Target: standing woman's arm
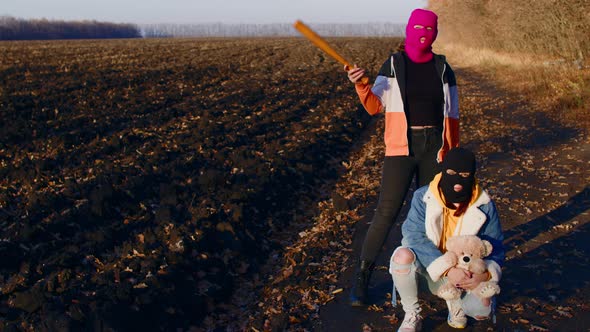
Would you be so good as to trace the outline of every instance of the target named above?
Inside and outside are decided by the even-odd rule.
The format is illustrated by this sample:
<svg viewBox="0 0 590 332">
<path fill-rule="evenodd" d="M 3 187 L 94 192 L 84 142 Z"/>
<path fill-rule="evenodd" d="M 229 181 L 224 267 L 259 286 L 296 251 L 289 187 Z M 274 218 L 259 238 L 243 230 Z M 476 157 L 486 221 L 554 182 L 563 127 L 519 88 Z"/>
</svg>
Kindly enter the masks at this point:
<svg viewBox="0 0 590 332">
<path fill-rule="evenodd" d="M 444 86 L 443 86 L 445 98 L 444 113 L 444 138 L 443 147 L 439 153 L 438 158 L 438 162 L 441 162 L 447 151 L 454 147 L 458 147 L 460 143 L 459 106 L 459 99 L 456 78 L 454 72 L 449 64 L 445 62 L 444 82 Z"/>
<path fill-rule="evenodd" d="M 385 90 L 385 86 L 388 82 L 382 78 L 384 77 L 378 76 L 373 85 L 367 83 L 363 83 L 361 79 L 365 74 L 365 70 L 356 66 L 353 68 L 349 68 L 345 65 L 345 69 L 348 73 L 348 77 L 351 82 L 355 84 L 355 90 L 365 110 L 371 115 L 377 114 L 383 111 L 384 107 L 382 100 L 382 94 Z M 374 91 L 378 91 L 376 95 Z"/>
</svg>

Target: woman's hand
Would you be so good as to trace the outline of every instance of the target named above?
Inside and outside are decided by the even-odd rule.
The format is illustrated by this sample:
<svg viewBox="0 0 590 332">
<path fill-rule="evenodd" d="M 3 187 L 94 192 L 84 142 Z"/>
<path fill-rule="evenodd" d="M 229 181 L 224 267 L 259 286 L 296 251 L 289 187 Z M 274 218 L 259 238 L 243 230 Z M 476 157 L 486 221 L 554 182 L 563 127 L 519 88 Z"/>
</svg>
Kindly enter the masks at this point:
<svg viewBox="0 0 590 332">
<path fill-rule="evenodd" d="M 353 83 L 356 84 L 361 83 L 361 79 L 365 74 L 365 70 L 356 66 L 355 64 L 353 68 L 349 68 L 351 67 L 345 65 L 344 68 L 347 71 L 349 80 Z"/>
<path fill-rule="evenodd" d="M 488 281 L 489 277 L 489 275 L 487 271 L 484 272 L 480 274 L 476 273 L 472 274 L 470 278 L 463 280 L 459 282 L 457 287 L 462 289 L 469 290 L 475 289 L 478 285 L 482 282 Z"/>
<path fill-rule="evenodd" d="M 468 270 L 453 267 L 448 271 L 447 275 L 448 281 L 449 282 L 458 287 L 463 282 L 470 280 L 471 276 L 471 272 L 467 271 Z"/>
</svg>

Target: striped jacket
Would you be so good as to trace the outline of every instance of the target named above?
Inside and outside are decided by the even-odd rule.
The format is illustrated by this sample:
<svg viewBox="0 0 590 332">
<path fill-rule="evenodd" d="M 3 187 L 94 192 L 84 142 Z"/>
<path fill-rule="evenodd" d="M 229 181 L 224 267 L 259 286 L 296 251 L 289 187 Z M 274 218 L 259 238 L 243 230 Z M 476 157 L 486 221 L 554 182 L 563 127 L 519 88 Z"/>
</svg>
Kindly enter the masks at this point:
<svg viewBox="0 0 590 332">
<path fill-rule="evenodd" d="M 363 105 L 369 114 L 374 115 L 385 110 L 385 131 L 384 136 L 386 156 L 406 156 L 410 155 L 409 146 L 409 126 L 404 109 L 405 99 L 405 61 L 402 53 L 398 52 L 393 54 L 384 63 L 373 85 L 365 84 L 355 84 L 356 91 Z M 448 150 L 459 145 L 459 119 L 458 96 L 455 75 L 444 56 L 435 54 L 434 59 L 436 68 L 443 83 L 444 107 L 444 119 L 442 135 L 443 143 L 438 153 L 437 160 L 440 163 Z"/>
</svg>

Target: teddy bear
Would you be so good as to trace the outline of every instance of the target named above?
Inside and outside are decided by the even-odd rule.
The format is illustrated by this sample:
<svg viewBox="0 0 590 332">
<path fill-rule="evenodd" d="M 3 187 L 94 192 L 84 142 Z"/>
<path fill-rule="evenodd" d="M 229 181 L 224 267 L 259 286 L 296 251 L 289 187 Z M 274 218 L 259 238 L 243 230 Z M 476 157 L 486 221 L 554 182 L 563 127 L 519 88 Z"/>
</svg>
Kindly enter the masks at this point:
<svg viewBox="0 0 590 332">
<path fill-rule="evenodd" d="M 482 258 L 487 257 L 492 251 L 492 245 L 489 241 L 483 240 L 474 235 L 462 235 L 460 236 L 453 236 L 448 239 L 446 245 L 447 251 L 444 255 L 448 261 L 452 262 L 453 266 L 467 270 L 473 273 L 484 273 L 487 269 L 486 264 Z M 470 292 L 483 299 L 492 297 L 500 292 L 500 288 L 497 282 L 493 281 L 482 282 L 474 289 Z M 446 282 L 438 291 L 438 296 L 446 300 L 451 300 L 460 298 L 462 291 L 449 282 Z"/>
</svg>

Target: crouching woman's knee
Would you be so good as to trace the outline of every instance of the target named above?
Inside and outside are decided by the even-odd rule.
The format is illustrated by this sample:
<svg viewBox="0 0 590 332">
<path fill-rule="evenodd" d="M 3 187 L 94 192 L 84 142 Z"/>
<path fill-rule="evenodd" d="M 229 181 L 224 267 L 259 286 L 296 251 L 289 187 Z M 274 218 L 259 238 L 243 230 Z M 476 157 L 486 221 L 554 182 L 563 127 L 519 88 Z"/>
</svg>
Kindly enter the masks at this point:
<svg viewBox="0 0 590 332">
<path fill-rule="evenodd" d="M 389 270 L 392 275 L 395 274 L 399 275 L 402 274 L 410 274 L 412 271 L 415 264 L 416 258 L 414 252 L 410 249 L 406 247 L 399 247 L 395 249 L 390 260 L 390 268 Z"/>
<path fill-rule="evenodd" d="M 492 298 L 487 301 L 483 301 L 479 298 L 471 294 L 467 294 L 463 299 L 462 306 L 466 315 L 472 317 L 477 320 L 484 320 L 489 318 L 493 313 L 495 305 L 495 298 Z"/>
</svg>

